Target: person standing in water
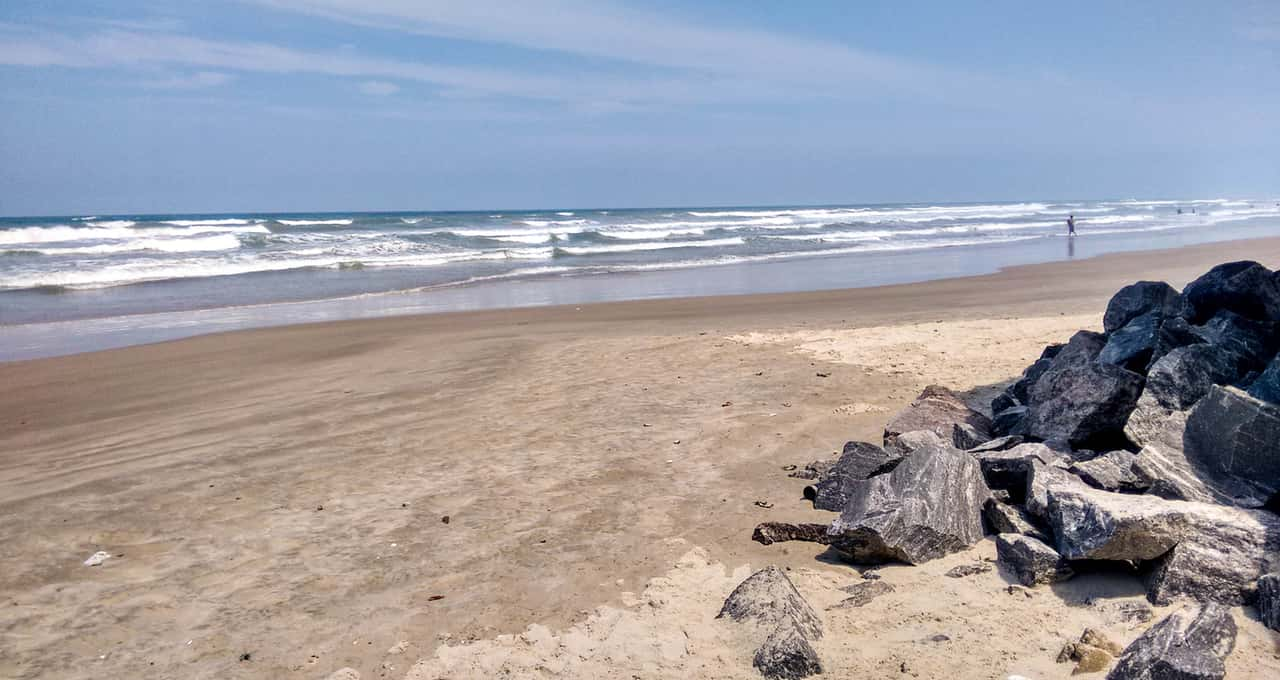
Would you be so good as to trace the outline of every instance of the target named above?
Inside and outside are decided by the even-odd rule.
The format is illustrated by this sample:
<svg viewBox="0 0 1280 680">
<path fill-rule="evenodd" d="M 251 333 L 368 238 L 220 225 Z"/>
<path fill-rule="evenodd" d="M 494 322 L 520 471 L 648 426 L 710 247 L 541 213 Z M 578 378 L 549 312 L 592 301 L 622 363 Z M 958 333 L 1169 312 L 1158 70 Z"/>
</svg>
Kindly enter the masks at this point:
<svg viewBox="0 0 1280 680">
<path fill-rule="evenodd" d="M 1068 230 L 1068 235 L 1072 236 L 1076 235 L 1075 227 L 1074 214 L 1068 216 L 1067 222 Z"/>
</svg>

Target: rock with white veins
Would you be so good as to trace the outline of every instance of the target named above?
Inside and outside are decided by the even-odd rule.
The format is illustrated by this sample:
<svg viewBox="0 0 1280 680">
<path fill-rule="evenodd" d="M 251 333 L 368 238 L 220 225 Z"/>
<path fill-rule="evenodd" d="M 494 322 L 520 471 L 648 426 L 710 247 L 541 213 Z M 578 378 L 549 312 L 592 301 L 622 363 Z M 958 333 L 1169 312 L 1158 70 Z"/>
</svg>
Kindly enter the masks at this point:
<svg viewBox="0 0 1280 680">
<path fill-rule="evenodd" d="M 1237 628 L 1229 610 L 1222 605 L 1209 604 L 1202 607 L 1191 607 L 1173 613 L 1148 630 L 1125 649 L 1116 665 L 1107 676 L 1107 680 L 1220 680 L 1226 676 L 1225 662 L 1235 645 Z"/>
</svg>

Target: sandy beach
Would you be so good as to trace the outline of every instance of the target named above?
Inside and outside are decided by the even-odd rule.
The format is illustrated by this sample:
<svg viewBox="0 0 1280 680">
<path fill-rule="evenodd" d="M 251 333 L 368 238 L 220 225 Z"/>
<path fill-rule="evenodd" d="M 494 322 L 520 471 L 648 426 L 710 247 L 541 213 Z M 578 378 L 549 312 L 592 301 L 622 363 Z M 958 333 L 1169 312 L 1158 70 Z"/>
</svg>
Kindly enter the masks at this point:
<svg viewBox="0 0 1280 680">
<path fill-rule="evenodd" d="M 749 537 L 761 521 L 822 521 L 781 468 L 833 455 L 847 439 L 879 440 L 884 421 L 930 383 L 947 384 L 982 405 L 1051 343 L 1064 341 L 1075 329 L 1100 327 L 1103 308 L 1115 289 L 1139 279 L 1166 280 L 1178 288 L 1216 263 L 1245 258 L 1280 267 L 1280 237 L 1012 268 L 987 276 L 841 291 L 646 301 L 418 316 L 251 330 L 65 357 L 0 364 L 0 581 L 0 678 L 324 678 L 346 667 L 366 678 L 509 677 L 752 677 L 750 657 L 713 618 L 726 594 L 755 566 L 791 567 L 797 585 L 821 611 L 860 575 L 808 544 L 760 546 Z M 1127 644 L 1148 625 L 1125 618 L 1123 603 L 1145 601 L 1135 579 L 1091 576 L 1024 595 L 996 571 L 959 581 L 940 576 L 952 566 L 995 556 L 989 538 L 973 549 L 921 567 L 891 566 L 881 570 L 896 591 L 859 610 L 824 612 L 830 631 L 821 649 L 832 677 L 1069 677 L 1070 666 L 1053 662 L 1062 645 L 1091 625 Z M 1240 630 L 1228 677 L 1280 677 L 1276 636 L 1237 609 Z M 99 550 L 112 554 L 100 567 L 81 564 Z"/>
</svg>

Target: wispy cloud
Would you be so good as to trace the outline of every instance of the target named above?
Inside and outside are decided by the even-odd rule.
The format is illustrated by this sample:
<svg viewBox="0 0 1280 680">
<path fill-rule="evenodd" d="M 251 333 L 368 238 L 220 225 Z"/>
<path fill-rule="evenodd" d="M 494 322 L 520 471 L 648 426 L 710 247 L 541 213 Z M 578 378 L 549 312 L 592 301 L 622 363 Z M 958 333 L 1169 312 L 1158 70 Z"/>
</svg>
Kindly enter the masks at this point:
<svg viewBox="0 0 1280 680">
<path fill-rule="evenodd" d="M 187 75 L 174 76 L 166 78 L 142 81 L 141 86 L 151 89 L 189 90 L 211 88 L 227 84 L 236 79 L 233 75 L 221 72 L 207 71 L 201 71 Z"/>
<path fill-rule="evenodd" d="M 399 92 L 400 88 L 397 84 L 384 81 L 365 81 L 359 85 L 360 91 L 368 95 L 381 96 L 387 96 Z"/>
</svg>

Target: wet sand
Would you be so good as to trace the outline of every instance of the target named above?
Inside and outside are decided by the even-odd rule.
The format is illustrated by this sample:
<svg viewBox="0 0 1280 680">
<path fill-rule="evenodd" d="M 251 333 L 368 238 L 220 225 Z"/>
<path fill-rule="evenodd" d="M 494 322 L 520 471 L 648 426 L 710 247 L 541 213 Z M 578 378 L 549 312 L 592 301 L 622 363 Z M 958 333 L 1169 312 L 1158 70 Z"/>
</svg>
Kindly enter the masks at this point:
<svg viewBox="0 0 1280 680">
<path fill-rule="evenodd" d="M 729 569 L 771 562 L 821 572 L 814 580 L 858 577 L 848 567 L 821 562 L 812 547 L 759 546 L 748 539 L 756 522 L 819 519 L 798 497 L 803 482 L 786 478 L 780 467 L 829 456 L 847 439 L 878 440 L 883 421 L 928 383 L 939 382 L 983 396 L 1018 373 L 1045 345 L 1097 324 L 1110 293 L 1138 279 L 1164 279 L 1178 287 L 1217 262 L 1249 258 L 1280 267 L 1280 239 L 1262 239 L 1014 268 L 987 276 L 846 291 L 651 301 L 393 318 L 244 331 L 88 354 L 0 365 L 0 533 L 8 539 L 0 560 L 0 677 L 322 678 L 344 666 L 370 677 L 400 678 L 444 641 L 485 640 L 540 624 L 556 631 L 585 621 L 598 605 L 622 605 L 696 546 Z M 1256 664 L 1274 651 L 1248 627 L 1235 655 Z M 922 669 L 956 653 L 936 646 L 912 650 Z M 972 677 L 994 677 L 1005 668 L 976 650 Z M 646 661 L 622 676 L 662 677 L 663 666 Z M 98 549 L 113 554 L 101 567 L 81 564 Z M 1011 615 L 991 620 L 1013 632 L 1022 624 Z M 1037 659 L 1057 652 L 1024 645 Z"/>
</svg>

